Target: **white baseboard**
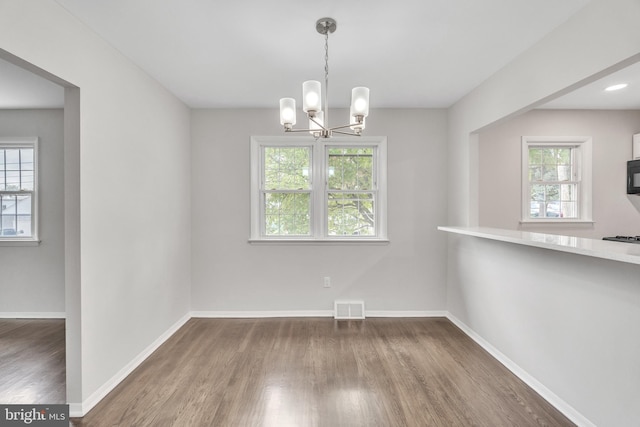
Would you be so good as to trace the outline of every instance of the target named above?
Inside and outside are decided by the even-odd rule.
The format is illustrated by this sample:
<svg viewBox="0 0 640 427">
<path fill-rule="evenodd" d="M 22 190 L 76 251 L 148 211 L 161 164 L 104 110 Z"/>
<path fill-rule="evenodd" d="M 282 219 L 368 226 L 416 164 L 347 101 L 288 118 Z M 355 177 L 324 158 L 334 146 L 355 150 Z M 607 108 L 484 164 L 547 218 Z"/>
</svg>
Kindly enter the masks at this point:
<svg viewBox="0 0 640 427">
<path fill-rule="evenodd" d="M 191 311 L 191 317 L 196 318 L 270 318 L 305 317 L 333 317 L 333 310 L 298 310 L 294 311 Z"/>
<path fill-rule="evenodd" d="M 88 411 L 84 412 L 83 411 L 83 404 L 81 403 L 68 403 L 69 407 L 69 417 L 72 418 L 79 418 L 84 416 Z"/>
<path fill-rule="evenodd" d="M 82 417 L 85 415 L 123 380 L 159 347 L 189 320 L 192 317 L 188 314 L 180 319 L 152 343 L 133 359 L 124 367 L 90 396 L 81 403 L 69 403 L 70 413 L 70 417 Z"/>
<path fill-rule="evenodd" d="M 523 369 L 502 353 L 464 323 L 450 313 L 447 313 L 447 318 L 478 344 L 493 356 L 497 360 L 519 378 L 579 427 L 597 427 L 590 421 L 566 402 L 554 393 Z"/>
<path fill-rule="evenodd" d="M 66 312 L 0 312 L 0 319 L 66 319 Z"/>
<path fill-rule="evenodd" d="M 416 318 L 447 317 L 448 311 L 401 311 L 379 310 L 365 310 L 366 317 L 376 317 L 399 318 Z"/>
<path fill-rule="evenodd" d="M 191 317 L 198 318 L 270 318 L 313 317 L 333 317 L 335 311 L 331 310 L 299 310 L 295 311 L 195 311 L 191 312 Z M 416 317 L 447 317 L 447 311 L 411 311 L 365 310 L 366 317 L 405 317 L 409 318 Z"/>
</svg>

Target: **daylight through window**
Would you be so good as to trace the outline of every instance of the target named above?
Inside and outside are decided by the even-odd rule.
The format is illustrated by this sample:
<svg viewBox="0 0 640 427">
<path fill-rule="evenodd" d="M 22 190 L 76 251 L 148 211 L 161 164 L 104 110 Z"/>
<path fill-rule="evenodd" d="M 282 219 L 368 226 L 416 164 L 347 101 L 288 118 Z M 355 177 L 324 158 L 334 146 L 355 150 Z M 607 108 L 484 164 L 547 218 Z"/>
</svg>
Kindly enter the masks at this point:
<svg viewBox="0 0 640 427">
<path fill-rule="evenodd" d="M 263 191 L 264 233 L 268 236 L 308 236 L 312 233 L 310 227 L 311 207 L 311 147 L 289 147 L 265 146 L 263 152 L 264 179 Z"/>
<path fill-rule="evenodd" d="M 376 217 L 375 213 L 376 193 L 374 178 L 374 147 L 357 148 L 353 147 L 346 148 L 330 148 L 328 150 L 328 172 L 327 201 L 328 235 L 333 236 L 374 236 L 376 229 L 375 225 Z"/>
<path fill-rule="evenodd" d="M 0 139 L 0 240 L 36 240 L 36 206 L 37 172 L 37 138 L 27 139 Z"/>
<path fill-rule="evenodd" d="M 579 188 L 579 179 L 575 162 L 575 147 L 529 147 L 529 174 L 530 218 L 578 218 L 577 200 Z"/>
<path fill-rule="evenodd" d="M 252 143 L 252 218 L 251 240 L 386 240 L 386 142 L 384 138 L 365 138 L 341 140 L 317 141 L 306 139 L 254 137 Z"/>
<path fill-rule="evenodd" d="M 559 221 L 590 220 L 590 138 L 578 137 L 573 138 L 561 137 L 538 138 L 530 137 L 523 137 L 523 221 L 545 221 L 554 220 Z"/>
</svg>

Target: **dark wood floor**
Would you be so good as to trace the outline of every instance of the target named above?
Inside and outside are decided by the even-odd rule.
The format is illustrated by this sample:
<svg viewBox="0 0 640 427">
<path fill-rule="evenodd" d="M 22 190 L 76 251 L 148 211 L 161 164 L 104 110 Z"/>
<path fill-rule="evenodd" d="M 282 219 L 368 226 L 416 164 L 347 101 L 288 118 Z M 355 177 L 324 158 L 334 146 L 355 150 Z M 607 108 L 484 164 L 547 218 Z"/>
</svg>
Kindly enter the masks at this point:
<svg viewBox="0 0 640 427">
<path fill-rule="evenodd" d="M 328 427 L 357 426 L 569 426 L 573 424 L 494 359 L 446 319 L 372 319 L 340 322 L 326 319 L 192 319 L 82 419 L 73 420 L 75 426 L 278 426 L 324 426 Z"/>
<path fill-rule="evenodd" d="M 66 402 L 65 330 L 65 321 L 61 319 L 0 319 L 0 403 L 7 404 L 60 404 Z"/>
</svg>

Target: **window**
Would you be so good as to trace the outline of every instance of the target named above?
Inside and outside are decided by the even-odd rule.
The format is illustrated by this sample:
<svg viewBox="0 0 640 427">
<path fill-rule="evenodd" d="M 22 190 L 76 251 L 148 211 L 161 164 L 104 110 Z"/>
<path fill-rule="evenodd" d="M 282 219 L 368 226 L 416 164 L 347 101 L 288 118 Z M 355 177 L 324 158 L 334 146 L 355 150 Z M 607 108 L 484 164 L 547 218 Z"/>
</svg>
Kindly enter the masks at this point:
<svg viewBox="0 0 640 427">
<path fill-rule="evenodd" d="M 316 141 L 308 138 L 274 137 L 252 137 L 251 240 L 306 241 L 386 241 L 386 138 L 366 137 L 345 139 L 337 138 Z"/>
<path fill-rule="evenodd" d="M 37 241 L 37 223 L 36 219 L 37 211 L 37 138 L 0 138 L 0 242 L 7 241 Z"/>
<path fill-rule="evenodd" d="M 522 222 L 591 222 L 591 137 L 522 137 Z"/>
</svg>

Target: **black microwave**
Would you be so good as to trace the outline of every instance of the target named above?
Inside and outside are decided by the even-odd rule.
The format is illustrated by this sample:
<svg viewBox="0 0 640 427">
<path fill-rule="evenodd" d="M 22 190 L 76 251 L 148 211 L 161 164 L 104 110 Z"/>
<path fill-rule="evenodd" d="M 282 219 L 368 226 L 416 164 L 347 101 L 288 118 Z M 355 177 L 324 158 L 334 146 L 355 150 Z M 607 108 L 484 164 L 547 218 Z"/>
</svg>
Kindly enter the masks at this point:
<svg viewBox="0 0 640 427">
<path fill-rule="evenodd" d="M 640 160 L 632 160 L 627 162 L 627 194 L 640 194 Z"/>
</svg>

